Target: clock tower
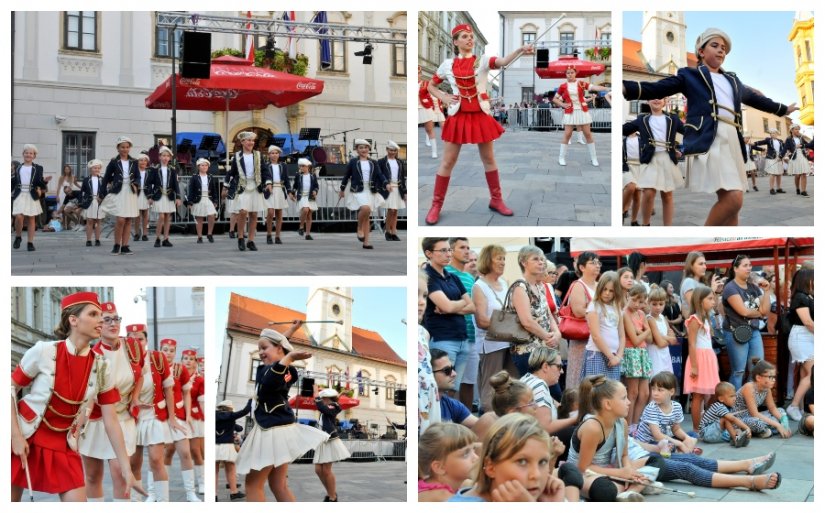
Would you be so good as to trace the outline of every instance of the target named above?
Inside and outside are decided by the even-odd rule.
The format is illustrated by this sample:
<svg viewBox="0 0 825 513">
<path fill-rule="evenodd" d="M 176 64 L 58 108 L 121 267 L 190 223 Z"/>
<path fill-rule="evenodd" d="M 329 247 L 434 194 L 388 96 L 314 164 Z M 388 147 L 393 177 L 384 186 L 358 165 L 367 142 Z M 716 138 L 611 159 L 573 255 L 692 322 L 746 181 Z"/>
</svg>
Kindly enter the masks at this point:
<svg viewBox="0 0 825 513">
<path fill-rule="evenodd" d="M 644 11 L 642 29 L 642 53 L 654 72 L 669 74 L 675 74 L 677 69 L 687 65 L 686 51 L 686 26 L 683 12 L 671 11 Z"/>
<path fill-rule="evenodd" d="M 350 287 L 321 287 L 309 289 L 306 312 L 306 319 L 312 321 L 335 321 L 341 324 L 329 322 L 316 324 L 307 324 L 305 328 L 312 336 L 319 346 L 348 352 L 352 352 L 352 311 L 353 301 Z"/>
</svg>

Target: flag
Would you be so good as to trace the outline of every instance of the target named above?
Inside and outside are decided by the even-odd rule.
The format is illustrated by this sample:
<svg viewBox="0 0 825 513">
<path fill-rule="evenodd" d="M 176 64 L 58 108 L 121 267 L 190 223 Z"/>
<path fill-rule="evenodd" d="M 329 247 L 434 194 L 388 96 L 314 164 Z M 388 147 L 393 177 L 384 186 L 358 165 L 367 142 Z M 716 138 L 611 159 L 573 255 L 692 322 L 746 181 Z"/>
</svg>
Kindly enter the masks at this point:
<svg viewBox="0 0 825 513">
<path fill-rule="evenodd" d="M 361 370 L 359 370 L 356 375 L 356 380 L 358 384 L 358 393 L 359 395 L 363 395 L 364 391 L 364 387 L 362 379 L 362 374 Z"/>
<path fill-rule="evenodd" d="M 332 66 L 331 43 L 330 39 L 319 39 L 320 49 L 320 70 L 328 69 Z M 329 34 L 327 11 L 318 11 L 313 19 L 313 23 L 321 24 L 323 25 L 315 29 L 318 34 Z"/>
<path fill-rule="evenodd" d="M 345 387 L 348 391 L 350 388 L 350 377 L 349 368 L 347 365 L 345 372 Z"/>
<path fill-rule="evenodd" d="M 246 36 L 246 49 L 244 53 L 247 60 L 254 62 L 255 56 L 254 41 L 254 37 L 251 32 L 252 25 L 251 23 L 247 23 L 246 27 L 249 32 Z M 250 21 L 252 17 L 251 11 L 247 11 L 247 17 Z"/>
<path fill-rule="evenodd" d="M 287 30 L 290 34 L 288 38 L 287 43 L 288 55 L 291 60 L 295 59 L 297 55 L 297 39 L 293 38 L 293 34 L 295 33 L 295 27 L 291 26 L 291 22 L 296 21 L 295 12 L 293 11 L 284 11 L 283 20 L 288 23 L 287 26 Z"/>
</svg>

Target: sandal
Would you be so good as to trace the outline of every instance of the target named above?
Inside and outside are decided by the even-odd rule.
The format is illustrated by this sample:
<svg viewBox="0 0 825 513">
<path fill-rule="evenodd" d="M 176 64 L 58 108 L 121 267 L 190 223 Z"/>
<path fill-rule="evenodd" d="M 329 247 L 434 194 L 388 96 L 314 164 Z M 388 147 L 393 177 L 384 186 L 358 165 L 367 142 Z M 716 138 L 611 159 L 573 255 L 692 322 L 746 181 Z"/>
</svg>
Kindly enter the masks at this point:
<svg viewBox="0 0 825 513">
<path fill-rule="evenodd" d="M 770 468 L 774 463 L 776 459 L 776 453 L 775 451 L 765 456 L 761 458 L 763 459 L 757 458 L 753 459 L 748 472 L 750 475 L 762 474 Z"/>
<path fill-rule="evenodd" d="M 749 444 L 750 440 L 746 431 L 740 431 L 737 435 L 735 439 L 733 444 L 735 448 L 740 448 L 745 447 Z"/>
<path fill-rule="evenodd" d="M 755 481 L 758 476 L 751 476 L 750 490 L 754 491 L 769 490 L 774 490 L 778 488 L 781 484 L 782 480 L 782 476 L 780 472 L 776 472 L 764 476 L 767 478 L 765 482 L 765 486 L 758 488 L 756 486 L 756 481 Z M 768 486 L 770 480 L 774 475 L 776 480 L 773 486 Z"/>
</svg>

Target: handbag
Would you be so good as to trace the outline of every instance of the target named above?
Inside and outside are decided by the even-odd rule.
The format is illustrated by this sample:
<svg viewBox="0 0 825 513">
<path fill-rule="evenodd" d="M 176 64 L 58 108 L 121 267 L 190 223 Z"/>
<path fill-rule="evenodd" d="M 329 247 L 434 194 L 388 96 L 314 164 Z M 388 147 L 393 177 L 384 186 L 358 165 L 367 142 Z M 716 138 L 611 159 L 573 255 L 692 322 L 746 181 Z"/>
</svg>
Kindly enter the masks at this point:
<svg viewBox="0 0 825 513">
<path fill-rule="evenodd" d="M 563 338 L 570 340 L 587 340 L 590 336 L 590 331 L 585 318 L 579 318 L 574 315 L 568 301 L 570 292 L 572 291 L 573 285 L 579 281 L 577 280 L 569 288 L 563 300 L 561 308 L 559 310 L 559 316 L 561 320 L 559 324 L 559 328 Z M 586 286 L 582 283 L 588 303 L 592 300 Z"/>
<path fill-rule="evenodd" d="M 490 317 L 490 325 L 487 330 L 485 338 L 491 341 L 508 342 L 518 345 L 528 343 L 532 341 L 533 337 L 522 325 L 519 320 L 517 313 L 512 305 L 511 298 L 514 289 L 520 282 L 527 283 L 523 280 L 518 280 L 512 284 L 508 290 L 501 308 L 493 311 Z"/>
<path fill-rule="evenodd" d="M 742 324 L 732 328 L 732 335 L 734 340 L 738 343 L 743 344 L 747 344 L 751 339 L 753 335 L 753 328 L 750 324 Z"/>
</svg>

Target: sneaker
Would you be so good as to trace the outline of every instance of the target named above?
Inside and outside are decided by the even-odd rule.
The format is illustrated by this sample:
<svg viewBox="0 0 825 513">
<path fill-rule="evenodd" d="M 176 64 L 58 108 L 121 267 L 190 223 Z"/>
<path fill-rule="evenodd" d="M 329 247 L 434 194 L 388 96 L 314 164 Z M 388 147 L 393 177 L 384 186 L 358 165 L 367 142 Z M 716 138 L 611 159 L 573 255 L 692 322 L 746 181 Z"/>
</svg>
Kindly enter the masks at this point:
<svg viewBox="0 0 825 513">
<path fill-rule="evenodd" d="M 388 233 L 390 232 L 385 232 L 385 240 L 390 241 L 392 241 L 392 234 Z"/>
<path fill-rule="evenodd" d="M 95 244 L 94 242 L 95 247 L 97 247 L 101 246 L 101 241 L 99 240 L 95 240 Z"/>
<path fill-rule="evenodd" d="M 776 188 L 776 193 L 779 194 L 784 194 L 787 192 L 780 188 L 778 188 L 777 190 Z"/>
<path fill-rule="evenodd" d="M 92 247 L 92 241 L 86 241 L 86 247 Z"/>
<path fill-rule="evenodd" d="M 31 242 L 27 242 L 27 251 L 35 251 L 35 247 L 33 243 Z"/>
<path fill-rule="evenodd" d="M 798 406 L 793 405 L 789 405 L 786 409 L 787 415 L 794 421 L 799 421 L 802 417 L 802 413 Z"/>
<path fill-rule="evenodd" d="M 168 240 L 170 239 L 164 239 L 161 245 L 164 247 L 173 247 L 173 244 Z"/>
<path fill-rule="evenodd" d="M 303 227 L 302 227 L 298 229 L 298 233 L 300 236 L 304 236 L 305 233 Z"/>
<path fill-rule="evenodd" d="M 809 193 L 808 195 L 807 191 L 802 191 L 800 194 L 800 195 L 805 197 L 809 197 Z"/>
<path fill-rule="evenodd" d="M 616 502 L 644 502 L 645 500 L 643 495 L 637 492 L 633 491 L 626 491 L 619 493 L 616 497 Z"/>
<path fill-rule="evenodd" d="M 245 251 L 246 249 L 245 243 L 243 238 L 237 238 L 238 246 L 239 251 Z"/>
<path fill-rule="evenodd" d="M 305 240 L 314 240 L 313 238 L 310 234 L 306 234 L 305 236 Z"/>
<path fill-rule="evenodd" d="M 119 255 L 121 250 L 121 246 L 117 244 L 114 244 L 111 253 L 117 255 Z"/>
<path fill-rule="evenodd" d="M 133 239 L 133 241 L 138 241 L 140 238 L 139 234 L 134 234 Z"/>
<path fill-rule="evenodd" d="M 636 221 L 632 221 L 631 224 L 631 226 L 640 226 L 640 224 Z"/>
<path fill-rule="evenodd" d="M 776 193 L 777 192 L 773 189 L 770 189 L 770 195 L 775 195 Z"/>
<path fill-rule="evenodd" d="M 235 493 L 230 493 L 230 500 L 233 501 L 242 499 L 246 497 L 245 493 L 239 491 Z"/>
<path fill-rule="evenodd" d="M 234 231 L 230 231 L 229 234 L 229 238 L 233 239 L 236 238 L 236 235 Z"/>
<path fill-rule="evenodd" d="M 401 241 L 401 239 L 395 234 L 396 233 L 392 234 L 392 240 L 395 241 Z"/>
</svg>

